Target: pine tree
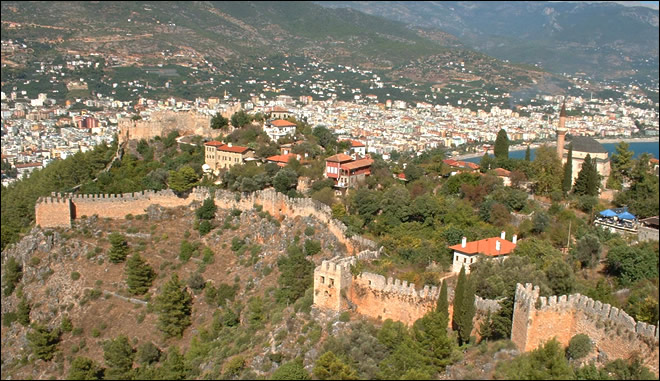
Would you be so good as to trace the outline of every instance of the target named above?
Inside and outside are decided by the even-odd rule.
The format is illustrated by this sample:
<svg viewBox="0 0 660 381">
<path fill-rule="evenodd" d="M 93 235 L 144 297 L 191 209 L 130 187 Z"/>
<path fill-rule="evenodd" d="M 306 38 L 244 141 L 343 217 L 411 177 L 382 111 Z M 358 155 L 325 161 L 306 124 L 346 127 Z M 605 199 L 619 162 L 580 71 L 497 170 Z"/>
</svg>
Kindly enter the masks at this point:
<svg viewBox="0 0 660 381">
<path fill-rule="evenodd" d="M 328 351 L 318 358 L 313 369 L 314 376 L 321 380 L 355 380 L 359 379 L 356 371 L 346 364 L 331 351 Z"/>
<path fill-rule="evenodd" d="M 148 291 L 156 274 L 150 265 L 143 260 L 139 253 L 136 253 L 130 257 L 126 265 L 127 283 L 129 292 L 135 295 L 141 295 Z"/>
<path fill-rule="evenodd" d="M 469 342 L 472 328 L 472 320 L 475 314 L 474 299 L 475 297 L 472 283 L 467 278 L 464 268 L 461 268 L 458 279 L 454 299 L 453 327 L 458 333 L 459 343 L 462 344 Z"/>
<path fill-rule="evenodd" d="M 115 339 L 105 342 L 103 346 L 105 363 L 109 366 L 106 372 L 106 378 L 110 379 L 123 380 L 131 379 L 131 372 L 134 356 L 134 350 L 130 344 L 127 337 L 122 335 Z"/>
<path fill-rule="evenodd" d="M 102 380 L 103 378 L 104 369 L 100 365 L 94 361 L 88 358 L 84 357 L 77 357 L 71 362 L 71 367 L 69 371 L 68 378 L 70 380 Z"/>
<path fill-rule="evenodd" d="M 53 357 L 60 338 L 60 333 L 58 329 L 52 330 L 40 324 L 36 323 L 32 325 L 32 331 L 28 332 L 27 335 L 28 343 L 36 358 L 46 361 L 50 361 Z"/>
<path fill-rule="evenodd" d="M 531 152 L 530 147 L 528 144 L 525 154 L 525 161 L 530 162 L 531 160 Z"/>
<path fill-rule="evenodd" d="M 442 314 L 447 317 L 449 316 L 448 308 L 447 289 L 447 282 L 443 280 L 441 287 L 439 297 L 437 303 L 436 312 L 438 312 Z"/>
<path fill-rule="evenodd" d="M 198 219 L 205 220 L 211 220 L 215 218 L 215 214 L 217 210 L 217 206 L 215 204 L 214 200 L 210 197 L 205 199 L 202 205 L 195 212 Z"/>
<path fill-rule="evenodd" d="M 169 348 L 167 357 L 162 366 L 159 370 L 159 379 L 168 380 L 181 380 L 186 379 L 191 369 L 187 367 L 183 357 L 179 351 L 178 347 L 174 346 Z"/>
<path fill-rule="evenodd" d="M 192 296 L 186 290 L 176 274 L 163 286 L 161 294 L 156 299 L 156 308 L 159 313 L 158 328 L 168 337 L 181 336 L 186 328 L 191 324 L 192 302 Z"/>
<path fill-rule="evenodd" d="M 569 145 L 569 149 L 566 163 L 564 165 L 563 172 L 564 170 L 563 176 L 562 189 L 565 195 L 569 193 L 572 187 L 572 159 L 573 149 L 572 144 Z"/>
<path fill-rule="evenodd" d="M 509 140 L 506 131 L 502 128 L 498 133 L 495 143 L 494 152 L 495 157 L 498 161 L 501 160 L 505 160 L 509 158 Z"/>
<path fill-rule="evenodd" d="M 112 245 L 109 252 L 109 258 L 110 262 L 115 263 L 119 263 L 124 261 L 127 257 L 129 248 L 125 238 L 122 234 L 115 232 L 108 236 L 109 240 Z"/>
<path fill-rule="evenodd" d="M 588 153 L 576 180 L 573 188 L 573 192 L 578 195 L 584 195 L 597 196 L 598 194 L 600 180 L 600 176 L 597 171 L 594 159 L 593 161 Z"/>
<path fill-rule="evenodd" d="M 30 324 L 30 319 L 29 315 L 31 310 L 31 307 L 24 295 L 20 301 L 17 307 L 17 321 L 24 326 L 26 327 Z"/>
</svg>

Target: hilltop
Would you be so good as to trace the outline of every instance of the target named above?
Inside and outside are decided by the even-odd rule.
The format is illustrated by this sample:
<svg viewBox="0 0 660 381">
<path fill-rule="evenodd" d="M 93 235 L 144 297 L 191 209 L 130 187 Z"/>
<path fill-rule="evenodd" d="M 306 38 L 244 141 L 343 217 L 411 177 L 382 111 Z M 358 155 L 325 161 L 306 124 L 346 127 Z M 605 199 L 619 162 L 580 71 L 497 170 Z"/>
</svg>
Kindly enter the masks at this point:
<svg viewBox="0 0 660 381">
<path fill-rule="evenodd" d="M 192 352 L 198 349 L 204 333 L 213 332 L 223 345 L 213 352 L 214 356 L 199 354 L 197 374 L 220 378 L 225 360 L 239 353 L 250 360 L 250 368 L 260 374 L 269 374 L 268 368 L 274 364 L 266 355 L 279 356 L 276 364 L 305 352 L 296 342 L 303 328 L 320 331 L 320 325 L 310 317 L 311 292 L 294 304 L 278 303 L 274 296 L 280 274 L 277 257 L 285 256 L 289 245 L 310 240 L 320 243 L 320 253 L 307 257 L 316 263 L 333 256 L 341 250 L 336 238 L 318 220 L 308 217 L 286 218 L 281 221 L 268 218 L 256 211 L 219 210 L 214 220 L 219 227 L 203 237 L 194 229 L 194 214 L 191 208 L 166 209 L 156 206 L 148 209 L 146 214 L 115 220 L 90 216 L 77 221 L 72 229 L 43 230 L 35 228 L 13 247 L 3 252 L 3 261 L 12 256 L 24 266 L 21 290 L 10 297 L 3 297 L 2 310 L 4 321 L 7 313 L 16 309 L 20 299 L 17 295 L 24 295 L 31 305 L 30 320 L 55 327 L 67 316 L 73 325 L 73 331 L 63 333 L 54 362 L 43 362 L 30 355 L 26 333 L 30 330 L 17 323 L 2 326 L 2 378 L 41 378 L 51 376 L 67 378 L 71 356 L 85 356 L 103 365 L 103 342 L 125 334 L 135 348 L 152 341 L 165 355 L 170 347 Z M 176 273 L 193 295 L 192 324 L 181 337 L 166 339 L 156 327 L 157 315 L 150 304 L 163 286 Z M 139 253 L 158 274 L 146 296 L 130 295 L 126 287 L 125 263 L 112 264 L 108 256 L 110 246 L 108 234 L 118 231 L 125 236 L 131 252 Z M 217 324 L 228 310 L 237 312 L 243 327 L 220 335 Z M 188 242 L 195 248 L 190 259 L 182 260 L 182 242 Z M 209 288 L 225 291 L 222 297 L 209 296 Z M 201 274 L 201 280 L 196 280 L 193 274 Z"/>
<path fill-rule="evenodd" d="M 104 2 L 48 3 L 2 2 L 2 34 L 4 39 L 14 39 L 20 42 L 16 48 L 2 53 L 7 72 L 3 74 L 3 82 L 33 77 L 30 61 L 63 63 L 65 59 L 91 59 L 101 65 L 86 71 L 82 77 L 89 81 L 104 79 L 100 84 L 90 83 L 89 90 L 106 93 L 112 91 L 110 79 L 139 79 L 148 81 L 153 85 L 169 79 L 178 82 L 183 79 L 190 85 L 198 86 L 197 95 L 203 90 L 217 89 L 218 82 L 213 83 L 212 77 L 244 79 L 263 65 L 273 66 L 269 57 L 283 55 L 295 57 L 303 64 L 324 64 L 357 65 L 364 69 L 372 70 L 390 81 L 402 84 L 409 80 L 429 84 L 446 84 L 450 81 L 483 81 L 488 85 L 514 90 L 550 79 L 550 75 L 537 68 L 506 63 L 465 47 L 452 35 L 434 28 L 413 27 L 350 9 L 330 9 L 306 2 L 140 2 L 120 3 Z M 225 84 L 224 88 L 238 93 L 237 83 Z M 177 95 L 191 97 L 193 93 L 180 90 Z M 453 67 L 449 62 L 462 62 L 465 66 Z"/>
</svg>

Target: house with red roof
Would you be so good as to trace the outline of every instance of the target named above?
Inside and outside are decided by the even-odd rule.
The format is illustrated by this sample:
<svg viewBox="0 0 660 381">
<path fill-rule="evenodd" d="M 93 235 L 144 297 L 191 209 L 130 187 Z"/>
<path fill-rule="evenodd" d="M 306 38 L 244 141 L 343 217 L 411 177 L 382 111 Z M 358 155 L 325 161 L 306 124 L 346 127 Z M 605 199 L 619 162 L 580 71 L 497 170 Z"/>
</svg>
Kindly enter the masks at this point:
<svg viewBox="0 0 660 381">
<path fill-rule="evenodd" d="M 351 156 L 355 159 L 366 156 L 366 146 L 364 143 L 354 140 L 346 140 L 350 143 L 350 147 L 349 150 L 344 153 Z"/>
<path fill-rule="evenodd" d="M 272 141 L 277 142 L 281 138 L 287 136 L 294 137 L 296 130 L 296 124 L 289 121 L 281 119 L 277 119 L 266 123 L 263 128 L 266 133 Z"/>
<path fill-rule="evenodd" d="M 214 173 L 221 169 L 226 169 L 231 167 L 231 166 L 244 163 L 246 159 L 253 158 L 255 157 L 254 151 L 250 148 L 241 146 L 235 146 L 231 143 L 225 143 L 218 141 L 211 141 L 204 144 L 205 146 L 205 164 L 207 164 Z"/>
<path fill-rule="evenodd" d="M 352 157 L 342 153 L 340 153 L 326 158 L 326 168 L 324 172 L 325 177 L 335 180 L 335 187 L 342 188 L 354 187 L 365 180 L 371 173 L 371 166 L 373 162 L 372 158 L 367 157 L 355 159 Z"/>
<path fill-rule="evenodd" d="M 470 171 L 477 170 L 481 167 L 478 164 L 470 162 L 454 160 L 455 159 L 446 159 L 442 161 L 452 169 L 451 175 L 454 175 L 460 172 L 465 171 Z"/>
<path fill-rule="evenodd" d="M 509 187 L 507 186 L 511 186 L 511 172 L 505 169 L 501 168 L 495 168 L 493 171 L 497 177 L 503 180 L 503 185 Z"/>
<path fill-rule="evenodd" d="M 290 159 L 296 159 L 302 163 L 302 158 L 300 154 L 289 153 L 287 154 L 283 154 L 271 156 L 266 158 L 266 163 L 274 163 L 281 167 L 286 167 Z"/>
<path fill-rule="evenodd" d="M 487 258 L 496 258 L 501 261 L 508 256 L 515 248 L 517 244 L 517 236 L 513 234 L 512 241 L 505 240 L 505 231 L 502 231 L 500 237 L 493 237 L 475 241 L 467 242 L 467 238 L 463 236 L 461 244 L 454 245 L 449 247 L 454 253 L 452 271 L 456 273 L 460 273 L 461 267 L 465 268 L 466 274 L 470 273 L 470 266 L 478 260 L 479 256 L 484 256 Z"/>
</svg>

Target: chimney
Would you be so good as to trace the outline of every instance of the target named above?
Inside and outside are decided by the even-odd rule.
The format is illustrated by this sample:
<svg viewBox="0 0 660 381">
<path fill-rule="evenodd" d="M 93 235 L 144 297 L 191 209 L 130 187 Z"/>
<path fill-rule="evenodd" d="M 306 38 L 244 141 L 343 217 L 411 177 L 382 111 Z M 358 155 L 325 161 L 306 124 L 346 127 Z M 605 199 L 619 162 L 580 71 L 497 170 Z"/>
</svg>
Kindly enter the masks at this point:
<svg viewBox="0 0 660 381">
<path fill-rule="evenodd" d="M 501 239 L 505 239 L 506 234 L 505 231 L 502 231 L 500 237 Z"/>
<path fill-rule="evenodd" d="M 496 251 L 499 252 L 501 248 L 500 241 L 498 240 L 496 240 Z"/>
<path fill-rule="evenodd" d="M 464 237 L 462 239 L 461 247 L 464 248 L 466 247 L 467 239 L 468 238 Z"/>
<path fill-rule="evenodd" d="M 517 235 L 514 234 L 512 238 L 512 242 L 513 244 L 517 244 Z"/>
<path fill-rule="evenodd" d="M 226 145 L 228 145 L 228 147 L 232 147 L 232 143 L 230 142 Z"/>
</svg>

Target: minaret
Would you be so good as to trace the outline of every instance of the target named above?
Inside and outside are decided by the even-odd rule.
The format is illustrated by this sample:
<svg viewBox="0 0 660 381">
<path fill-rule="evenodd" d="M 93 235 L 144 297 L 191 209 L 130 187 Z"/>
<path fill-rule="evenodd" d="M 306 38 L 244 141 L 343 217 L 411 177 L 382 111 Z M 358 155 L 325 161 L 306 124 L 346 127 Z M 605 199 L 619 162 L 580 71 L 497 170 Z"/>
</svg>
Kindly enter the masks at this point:
<svg viewBox="0 0 660 381">
<path fill-rule="evenodd" d="M 557 130 L 557 152 L 559 159 L 563 162 L 564 145 L 566 132 L 567 131 L 565 127 L 566 116 L 565 101 L 562 105 L 560 113 L 559 126 Z"/>
</svg>

